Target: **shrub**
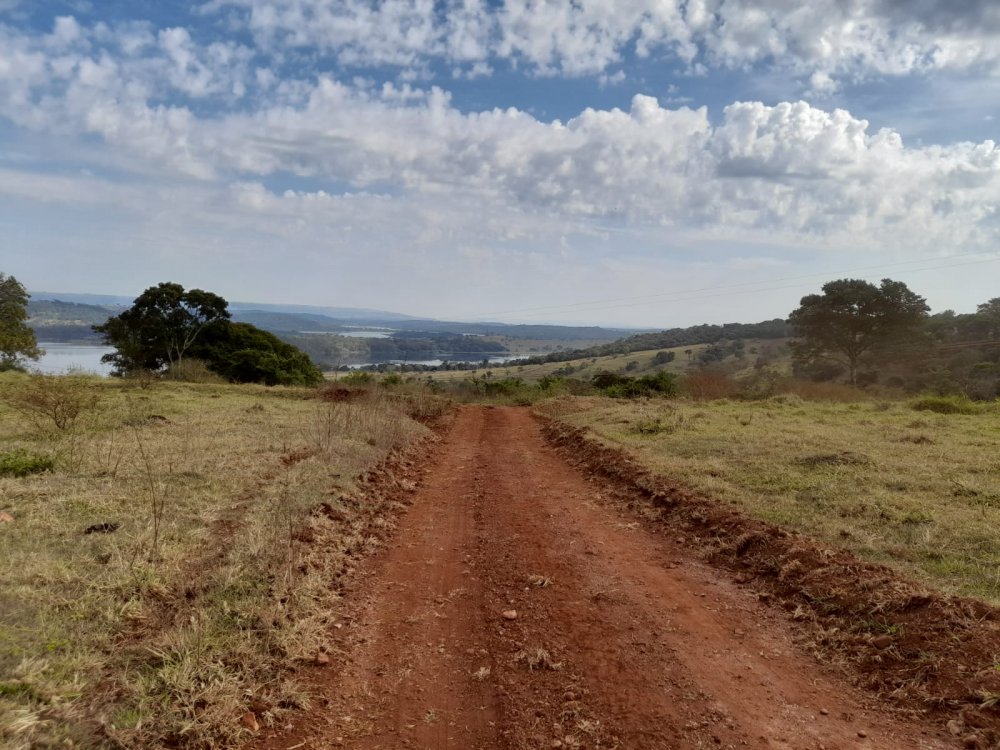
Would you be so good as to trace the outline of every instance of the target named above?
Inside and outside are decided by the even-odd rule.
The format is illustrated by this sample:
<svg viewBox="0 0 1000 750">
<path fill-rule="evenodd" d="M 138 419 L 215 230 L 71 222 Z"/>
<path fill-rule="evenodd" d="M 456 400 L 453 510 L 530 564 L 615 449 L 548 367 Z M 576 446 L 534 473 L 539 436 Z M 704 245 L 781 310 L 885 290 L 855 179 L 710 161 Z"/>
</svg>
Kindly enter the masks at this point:
<svg viewBox="0 0 1000 750">
<path fill-rule="evenodd" d="M 186 358 L 170 366 L 163 374 L 164 379 L 173 381 L 206 384 L 215 384 L 226 383 L 225 379 L 211 370 L 205 361 L 194 358 Z"/>
<path fill-rule="evenodd" d="M 593 386 L 609 397 L 616 398 L 634 398 L 657 395 L 665 397 L 675 397 L 679 392 L 677 376 L 673 373 L 661 372 L 654 375 L 647 375 L 640 378 L 634 378 L 607 371 L 602 371 L 597 373 L 591 381 Z"/>
<path fill-rule="evenodd" d="M 350 372 L 339 380 L 339 382 L 349 385 L 367 385 L 373 382 L 374 376 L 370 373 L 359 370 L 355 370 Z"/>
<path fill-rule="evenodd" d="M 929 411 L 940 414 L 977 414 L 980 410 L 976 404 L 964 396 L 926 396 L 911 403 L 911 408 L 918 411 Z"/>
<path fill-rule="evenodd" d="M 49 471 L 54 468 L 55 461 L 53 457 L 45 455 L 31 454 L 26 451 L 18 449 L 0 453 L 0 476 L 24 477 L 33 474 Z"/>
<path fill-rule="evenodd" d="M 305 353 L 271 333 L 247 323 L 232 323 L 228 321 L 216 321 L 206 328 L 190 350 L 190 355 L 207 361 L 211 370 L 233 382 L 242 383 L 260 383 L 270 386 L 278 385 L 295 386 L 316 386 L 323 382 L 322 373 Z"/>
<path fill-rule="evenodd" d="M 738 385 L 731 377 L 724 373 L 706 369 L 702 369 L 688 373 L 684 379 L 684 391 L 693 398 L 701 400 L 711 400 L 732 397 L 738 390 Z"/>
<path fill-rule="evenodd" d="M 80 375 L 53 375 L 35 374 L 19 387 L 11 388 L 4 393 L 3 400 L 12 408 L 28 416 L 40 428 L 50 423 L 58 429 L 66 431 L 73 429 L 80 416 L 96 409 L 100 399 L 96 386 L 91 379 Z"/>
<path fill-rule="evenodd" d="M 400 375 L 396 373 L 389 373 L 382 377 L 380 384 L 382 386 L 388 388 L 401 385 L 403 381 Z"/>
</svg>

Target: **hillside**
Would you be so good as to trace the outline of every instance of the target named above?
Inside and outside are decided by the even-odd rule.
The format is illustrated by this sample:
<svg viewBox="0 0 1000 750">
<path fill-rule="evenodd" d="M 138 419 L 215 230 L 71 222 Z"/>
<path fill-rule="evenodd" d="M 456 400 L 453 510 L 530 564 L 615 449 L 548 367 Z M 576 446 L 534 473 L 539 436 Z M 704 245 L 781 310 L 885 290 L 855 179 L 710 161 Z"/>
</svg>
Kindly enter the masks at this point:
<svg viewBox="0 0 1000 750">
<path fill-rule="evenodd" d="M 58 300 L 32 299 L 28 302 L 28 325 L 33 329 L 38 340 L 50 342 L 99 341 L 101 337 L 92 331 L 92 326 L 105 322 L 109 317 L 118 313 L 122 308 L 109 305 L 98 305 Z"/>
<path fill-rule="evenodd" d="M 786 321 L 781 318 L 752 324 L 730 323 L 719 325 L 704 324 L 690 327 L 669 329 L 657 332 L 646 332 L 633 335 L 609 343 L 588 348 L 565 351 L 528 359 L 523 364 L 541 364 L 551 362 L 564 362 L 584 358 L 626 354 L 632 352 L 709 344 L 729 340 L 766 339 L 784 339 L 792 335 Z"/>
</svg>

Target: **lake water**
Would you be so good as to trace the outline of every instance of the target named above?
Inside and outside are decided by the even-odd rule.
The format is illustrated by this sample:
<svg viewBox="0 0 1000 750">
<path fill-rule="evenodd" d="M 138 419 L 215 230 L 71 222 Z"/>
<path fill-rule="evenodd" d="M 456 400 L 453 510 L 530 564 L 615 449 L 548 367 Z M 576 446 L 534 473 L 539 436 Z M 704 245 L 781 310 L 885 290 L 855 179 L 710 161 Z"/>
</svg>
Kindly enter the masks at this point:
<svg viewBox="0 0 1000 750">
<path fill-rule="evenodd" d="M 311 335 L 337 335 L 358 338 L 377 338 L 381 339 L 388 338 L 392 335 L 392 331 L 376 330 L 369 330 L 345 330 L 332 332 L 330 331 L 314 331 L 304 330 L 297 333 Z"/>
<path fill-rule="evenodd" d="M 400 365 L 404 364 L 437 367 L 444 364 L 445 360 L 441 359 L 432 359 L 428 360 L 412 360 L 408 361 L 400 360 L 392 360 L 381 362 L 374 362 L 348 365 L 349 368 L 355 369 L 383 364 L 392 365 Z M 505 355 L 501 356 L 497 355 L 487 357 L 490 365 L 500 365 L 518 359 L 524 359 L 527 355 Z M 446 361 L 464 364 L 471 362 L 482 363 L 483 356 L 475 359 L 466 359 L 452 358 Z"/>
<path fill-rule="evenodd" d="M 115 351 L 113 347 L 68 343 L 39 342 L 39 347 L 46 352 L 38 362 L 28 362 L 29 369 L 51 374 L 63 374 L 70 371 L 79 370 L 105 375 L 109 375 L 112 369 L 110 365 L 100 362 L 102 355 Z M 513 356 L 488 356 L 491 365 L 498 365 L 514 359 L 523 358 L 525 355 Z M 408 364 L 439 366 L 444 363 L 442 359 L 410 361 Z M 378 363 L 366 363 L 357 365 L 351 365 L 352 369 Z M 389 364 L 404 364 L 403 360 L 394 360 Z M 462 361 L 453 358 L 453 362 Z"/>
<path fill-rule="evenodd" d="M 51 374 L 62 374 L 74 370 L 80 370 L 105 375 L 109 375 L 112 369 L 110 365 L 101 362 L 101 357 L 105 354 L 115 351 L 113 347 L 70 343 L 39 342 L 39 347 L 46 352 L 37 362 L 27 362 L 29 369 Z"/>
</svg>

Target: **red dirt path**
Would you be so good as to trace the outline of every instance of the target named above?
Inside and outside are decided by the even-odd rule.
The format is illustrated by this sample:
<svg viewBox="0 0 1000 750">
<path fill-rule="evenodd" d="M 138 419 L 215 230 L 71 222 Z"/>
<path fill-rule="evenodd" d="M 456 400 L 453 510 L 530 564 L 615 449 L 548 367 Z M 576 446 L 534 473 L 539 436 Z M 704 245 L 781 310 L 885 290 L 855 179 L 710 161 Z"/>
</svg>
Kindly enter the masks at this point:
<svg viewBox="0 0 1000 750">
<path fill-rule="evenodd" d="M 717 569 L 704 564 L 669 535 L 654 534 L 630 515 L 603 501 L 601 486 L 567 463 L 544 442 L 539 425 L 524 408 L 463 407 L 399 525 L 391 547 L 371 562 L 356 591 L 363 593 L 335 631 L 337 652 L 316 686 L 321 698 L 291 731 L 261 739 L 264 748 L 414 748 L 467 750 L 501 748 L 767 748 L 787 750 L 910 749 L 961 747 L 963 742 L 942 732 L 940 725 L 912 723 L 852 686 L 795 646 L 795 624 L 781 611 L 763 604 Z"/>
</svg>

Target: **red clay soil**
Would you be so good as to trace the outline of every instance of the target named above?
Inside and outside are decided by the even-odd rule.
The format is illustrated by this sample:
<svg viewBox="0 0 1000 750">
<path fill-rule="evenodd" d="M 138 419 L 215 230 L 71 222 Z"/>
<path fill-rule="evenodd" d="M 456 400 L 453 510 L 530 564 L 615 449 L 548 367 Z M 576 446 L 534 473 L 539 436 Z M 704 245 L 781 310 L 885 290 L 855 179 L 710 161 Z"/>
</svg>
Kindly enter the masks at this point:
<svg viewBox="0 0 1000 750">
<path fill-rule="evenodd" d="M 953 721 L 950 732 L 942 715 L 901 709 L 851 682 L 843 668 L 818 659 L 803 645 L 815 623 L 794 620 L 774 594 L 763 596 L 724 568 L 706 561 L 687 531 L 680 532 L 622 506 L 628 491 L 651 510 L 650 493 L 619 478 L 596 477 L 587 460 L 590 443 L 574 442 L 568 432 L 549 436 L 561 447 L 552 447 L 528 409 L 463 407 L 447 432 L 390 545 L 356 579 L 332 633 L 331 664 L 317 669 L 315 706 L 282 732 L 262 731 L 258 748 L 454 749 L 533 748 L 757 748 L 819 750 L 987 747 L 988 730 Z M 992 716 L 976 712 L 967 722 L 991 725 Z M 562 457 L 572 444 L 581 470 Z M 749 554 L 763 542 L 736 542 Z"/>
</svg>

